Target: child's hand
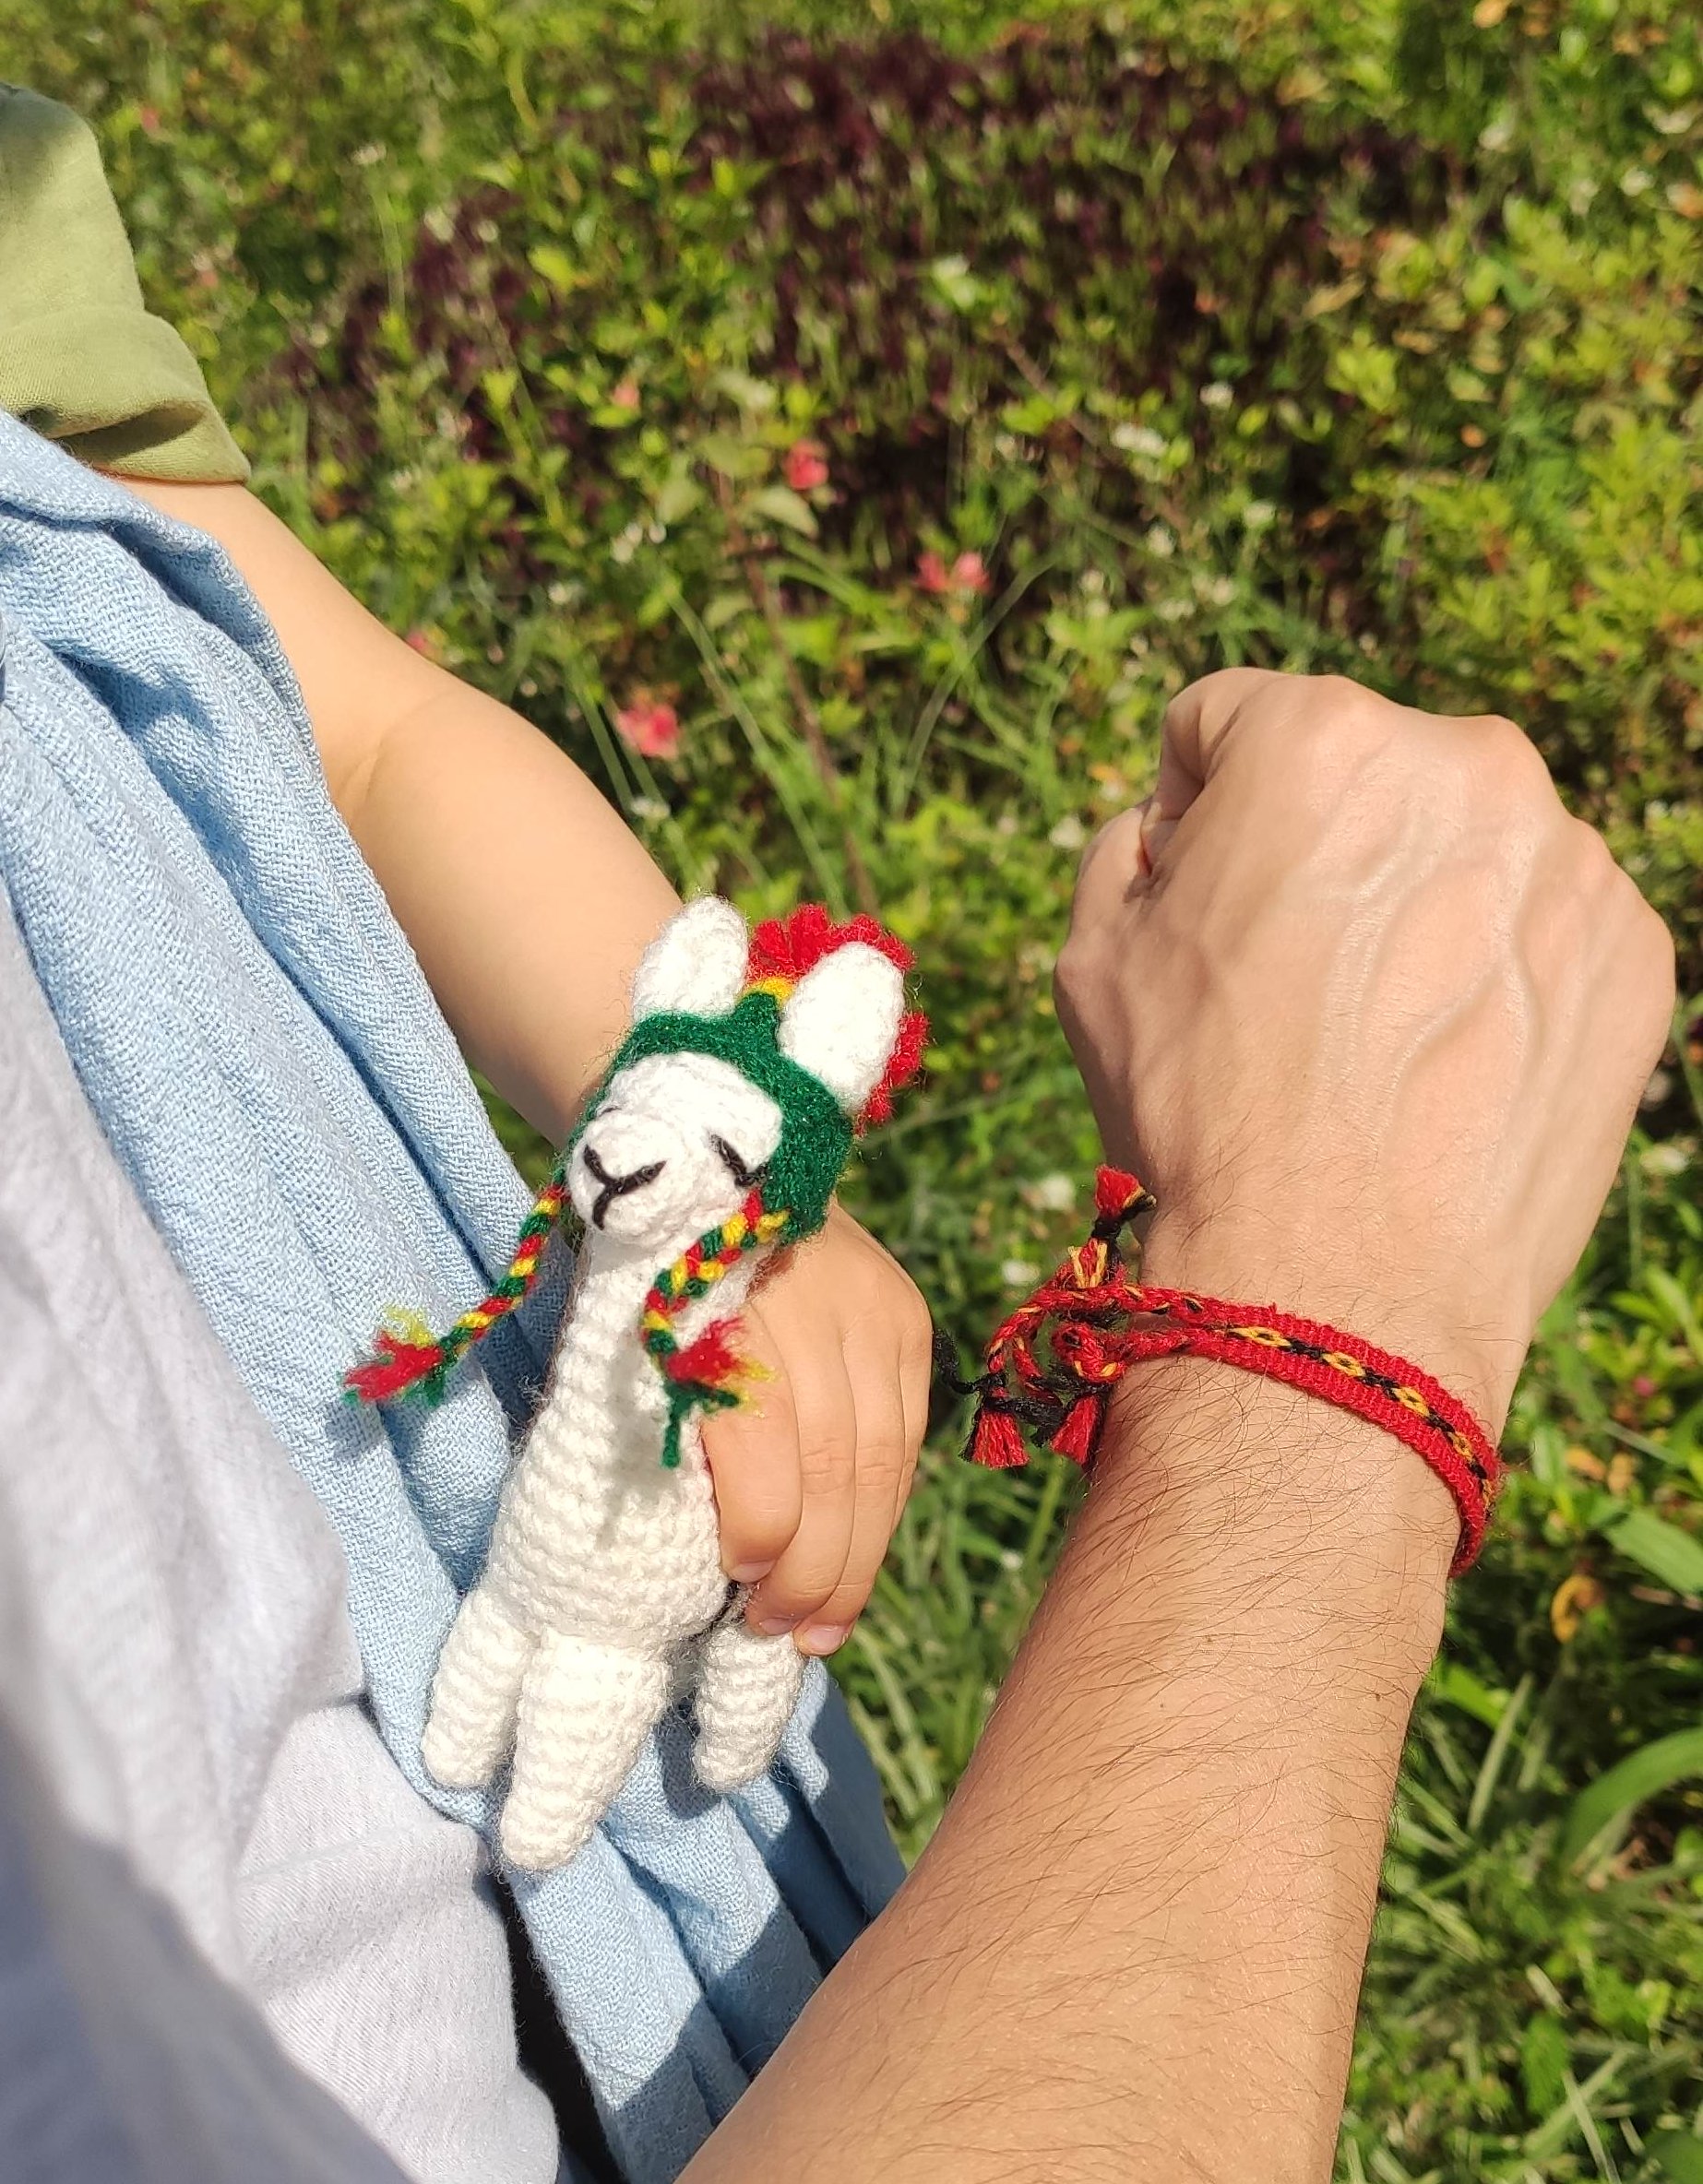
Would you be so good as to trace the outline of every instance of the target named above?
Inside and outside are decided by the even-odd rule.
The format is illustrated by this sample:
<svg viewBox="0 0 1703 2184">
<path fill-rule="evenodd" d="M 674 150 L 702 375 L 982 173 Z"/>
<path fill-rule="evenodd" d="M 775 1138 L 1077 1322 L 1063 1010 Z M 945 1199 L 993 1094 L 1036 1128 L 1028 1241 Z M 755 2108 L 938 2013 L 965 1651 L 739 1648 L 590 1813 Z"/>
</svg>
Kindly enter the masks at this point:
<svg viewBox="0 0 1703 2184">
<path fill-rule="evenodd" d="M 932 1323 L 918 1289 L 889 1254 L 854 1220 L 835 1205 L 824 1229 L 754 1295 L 743 1314 L 745 1354 L 773 1375 L 755 1386 L 748 1407 L 708 1419 L 703 1431 L 720 1512 L 722 1561 L 731 1576 L 756 1585 L 747 1612 L 765 1632 L 793 1628 L 803 1652 L 826 1655 L 839 1646 L 865 1604 L 909 1492 L 927 1418 Z"/>
</svg>

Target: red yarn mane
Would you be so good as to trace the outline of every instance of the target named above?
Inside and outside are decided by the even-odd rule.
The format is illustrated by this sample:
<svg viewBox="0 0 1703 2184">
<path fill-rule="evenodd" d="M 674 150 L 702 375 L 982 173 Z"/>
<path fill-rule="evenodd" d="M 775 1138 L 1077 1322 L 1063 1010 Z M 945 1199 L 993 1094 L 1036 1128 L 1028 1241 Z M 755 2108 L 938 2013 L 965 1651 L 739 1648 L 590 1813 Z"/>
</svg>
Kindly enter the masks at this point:
<svg viewBox="0 0 1703 2184">
<path fill-rule="evenodd" d="M 795 982 L 828 956 L 851 944 L 863 944 L 882 954 L 904 974 L 912 970 L 914 959 L 908 946 L 866 913 L 837 924 L 821 904 L 805 904 L 784 919 L 762 921 L 752 932 L 746 975 L 751 983 L 776 977 Z M 917 1074 L 927 1040 L 928 1020 L 921 1011 L 910 1010 L 903 1015 L 888 1066 L 856 1121 L 859 1129 L 886 1121 L 891 1113 L 893 1095 Z"/>
</svg>

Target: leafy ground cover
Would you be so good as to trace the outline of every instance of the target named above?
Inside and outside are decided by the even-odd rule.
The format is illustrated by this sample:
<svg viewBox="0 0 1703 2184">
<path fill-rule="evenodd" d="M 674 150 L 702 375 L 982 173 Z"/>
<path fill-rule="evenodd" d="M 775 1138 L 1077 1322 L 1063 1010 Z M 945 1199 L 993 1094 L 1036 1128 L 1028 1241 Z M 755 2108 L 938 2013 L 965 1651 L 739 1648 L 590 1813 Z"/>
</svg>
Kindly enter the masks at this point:
<svg viewBox="0 0 1703 2184">
<path fill-rule="evenodd" d="M 1167 695 L 1200 671 L 1238 660 L 1352 673 L 1414 704 L 1518 717 L 1680 935 L 1687 991 L 1703 991 L 1703 61 L 1695 10 L 1672 0 L 1280 0 L 1032 5 L 707 7 L 683 0 L 18 0 L 0 31 L 0 70 L 76 102 L 97 123 L 152 300 L 194 342 L 268 497 L 339 574 L 411 640 L 523 709 L 593 769 L 677 879 L 771 911 L 806 894 L 883 905 L 920 951 L 937 1032 L 928 1084 L 856 1187 L 859 1207 L 918 1275 L 945 1325 L 971 1340 L 1078 1228 L 1092 1139 L 1047 992 L 1076 856 L 1090 829 L 1139 789 Z M 1506 1435 L 1523 1466 L 1416 1718 L 1372 1960 L 1339 2174 L 1385 2184 L 1703 2177 L 1703 1012 L 1685 1010 L 1588 1260 L 1545 1323 Z M 994 1478 L 957 1465 L 946 1420 L 871 1611 L 839 1667 L 909 1849 L 927 1839 L 1044 1578 L 1069 1498 L 1056 1468 Z M 543 1150 L 499 1117 L 523 1162 Z"/>
</svg>

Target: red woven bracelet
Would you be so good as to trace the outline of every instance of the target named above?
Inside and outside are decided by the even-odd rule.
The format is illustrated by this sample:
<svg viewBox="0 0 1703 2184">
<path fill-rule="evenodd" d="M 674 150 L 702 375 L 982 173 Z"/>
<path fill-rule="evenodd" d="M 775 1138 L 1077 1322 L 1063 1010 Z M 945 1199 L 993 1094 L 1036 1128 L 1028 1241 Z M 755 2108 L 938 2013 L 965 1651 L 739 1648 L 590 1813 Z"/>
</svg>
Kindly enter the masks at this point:
<svg viewBox="0 0 1703 2184">
<path fill-rule="evenodd" d="M 1096 1183 L 1097 1219 L 1088 1242 L 1072 1250 L 1052 1277 L 998 1329 L 986 1352 L 986 1372 L 974 1385 L 979 1406 L 967 1454 L 982 1465 L 1001 1469 L 1027 1462 L 1024 1432 L 1079 1464 L 1089 1464 L 1096 1449 L 1112 1390 L 1133 1364 L 1178 1353 L 1212 1358 L 1287 1383 L 1355 1413 L 1394 1434 L 1418 1454 L 1447 1485 L 1459 1513 L 1461 1532 L 1450 1575 L 1461 1574 L 1477 1558 L 1504 1467 L 1474 1414 L 1433 1379 L 1399 1358 L 1341 1331 L 1265 1306 L 1250 1306 L 1131 1281 L 1122 1263 L 1121 1238 L 1126 1224 L 1156 1203 L 1132 1174 L 1102 1167 Z"/>
</svg>

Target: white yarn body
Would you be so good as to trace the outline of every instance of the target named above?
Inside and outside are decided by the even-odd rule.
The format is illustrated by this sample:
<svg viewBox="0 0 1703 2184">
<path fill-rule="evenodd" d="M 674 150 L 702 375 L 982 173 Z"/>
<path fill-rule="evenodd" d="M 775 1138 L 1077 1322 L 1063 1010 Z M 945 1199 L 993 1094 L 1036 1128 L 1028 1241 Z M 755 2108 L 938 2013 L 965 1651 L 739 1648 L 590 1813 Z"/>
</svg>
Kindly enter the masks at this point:
<svg viewBox="0 0 1703 2184">
<path fill-rule="evenodd" d="M 439 1660 L 422 1750 L 429 1772 L 447 1787 L 481 1786 L 513 1757 L 499 1836 L 509 1861 L 533 1870 L 566 1862 L 586 1843 L 683 1680 L 696 1683 L 696 1772 L 709 1789 L 726 1793 L 767 1769 L 797 1701 L 804 1664 L 791 1636 L 754 1632 L 722 1569 L 712 1483 L 697 1418 L 685 1421 L 677 1467 L 662 1467 L 667 1385 L 640 1336 L 645 1300 L 659 1271 L 734 1213 L 778 1145 L 784 1119 L 775 1101 L 728 1062 L 694 1050 L 650 1054 L 618 1071 L 602 1088 L 568 1167 L 568 1191 L 586 1225 L 576 1291 L 547 1391 L 503 1492 L 484 1573 L 463 1603 Z M 784 1005 L 777 1043 L 854 1115 L 885 1068 L 904 1008 L 901 975 L 875 949 L 852 944 L 804 975 Z M 682 910 L 646 956 L 634 987 L 635 1019 L 663 1010 L 720 1015 L 734 1006 L 744 979 L 747 934 L 732 907 L 709 897 Z M 736 1317 L 768 1247 L 745 1253 L 673 1326 L 684 1348 L 712 1321 Z"/>
<path fill-rule="evenodd" d="M 652 1254 L 637 1256 L 625 1244 L 613 1252 L 588 1238 L 579 1284 L 545 1398 L 506 1488 L 484 1579 L 503 1601 L 553 1629 L 570 1629 L 601 1643 L 666 1649 L 701 1632 L 725 1606 L 728 1584 L 720 1565 L 715 1503 L 701 1433 L 691 1419 L 681 1434 L 681 1463 L 671 1471 L 660 1463 L 667 1401 L 662 1374 L 636 1337 L 644 1300 L 656 1271 Z M 737 1313 L 756 1268 L 750 1260 L 731 1270 L 713 1295 L 682 1316 L 681 1339 L 687 1342 L 708 1319 Z"/>
<path fill-rule="evenodd" d="M 588 1238 L 573 1307 L 543 1402 L 506 1485 L 484 1573 L 463 1605 L 439 1663 L 422 1752 L 431 1774 L 449 1786 L 484 1784 L 514 1749 L 512 1778 L 499 1829 L 506 1856 L 532 1870 L 566 1862 L 586 1842 L 685 1677 L 697 1684 L 696 1771 L 709 1788 L 726 1793 L 764 1772 L 796 1703 L 804 1664 L 789 1633 L 765 1637 L 746 1627 L 721 1564 L 712 1482 L 697 1419 L 685 1423 L 677 1468 L 661 1464 L 667 1400 L 661 1373 L 636 1335 L 656 1254 Z M 682 1342 L 741 1306 L 763 1253 L 753 1253 L 681 1318 Z"/>
</svg>

